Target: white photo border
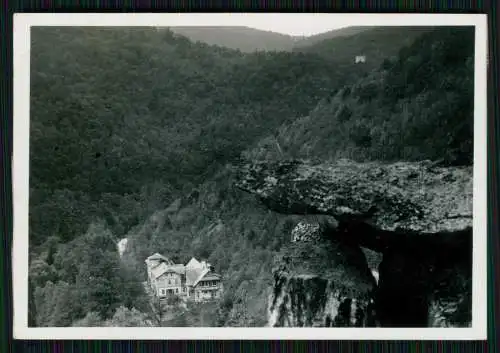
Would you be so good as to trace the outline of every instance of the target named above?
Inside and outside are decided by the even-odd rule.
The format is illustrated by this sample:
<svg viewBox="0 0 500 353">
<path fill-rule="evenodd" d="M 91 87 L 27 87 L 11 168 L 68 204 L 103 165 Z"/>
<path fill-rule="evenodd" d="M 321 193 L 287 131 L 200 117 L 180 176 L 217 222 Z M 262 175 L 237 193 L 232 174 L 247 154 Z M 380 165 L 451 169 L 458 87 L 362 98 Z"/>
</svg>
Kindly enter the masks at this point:
<svg viewBox="0 0 500 353">
<path fill-rule="evenodd" d="M 13 189 L 13 243 L 12 256 L 14 308 L 13 329 L 14 339 L 129 339 L 145 340 L 156 339 L 269 339 L 320 340 L 483 340 L 487 339 L 487 121 L 487 16 L 482 14 L 288 14 L 225 13 L 213 14 L 190 13 L 176 14 L 170 13 L 122 13 L 118 14 L 90 13 L 15 13 L 13 21 L 13 96 L 14 100 L 12 173 Z M 29 177 L 30 75 L 30 31 L 32 26 L 149 26 L 154 27 L 177 26 L 241 26 L 269 22 L 288 21 L 292 23 L 314 23 L 320 21 L 330 21 L 336 25 L 332 28 L 347 26 L 475 26 L 474 166 L 473 195 L 473 283 L 472 328 L 316 328 L 241 328 L 229 327 L 221 328 L 189 327 L 155 328 L 91 327 L 87 328 L 67 327 L 44 328 L 40 327 L 28 327 L 28 221 Z"/>
</svg>

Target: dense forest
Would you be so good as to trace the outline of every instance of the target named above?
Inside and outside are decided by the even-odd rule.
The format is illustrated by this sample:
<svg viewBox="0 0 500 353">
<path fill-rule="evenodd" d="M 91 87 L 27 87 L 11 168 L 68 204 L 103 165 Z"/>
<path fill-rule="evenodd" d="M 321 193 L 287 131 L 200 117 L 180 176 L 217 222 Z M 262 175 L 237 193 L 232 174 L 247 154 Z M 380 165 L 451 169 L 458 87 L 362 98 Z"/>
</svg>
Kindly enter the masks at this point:
<svg viewBox="0 0 500 353">
<path fill-rule="evenodd" d="M 199 42 L 217 46 L 240 50 L 242 52 L 249 53 L 257 51 L 289 51 L 293 48 L 295 43 L 299 38 L 287 35 L 269 31 L 265 31 L 243 26 L 204 26 L 200 27 L 196 26 L 176 26 L 167 28 L 175 33 L 188 38 L 193 42 Z"/>
<path fill-rule="evenodd" d="M 134 326 L 141 325 L 264 326 L 273 257 L 289 239 L 290 231 L 296 221 L 294 217 L 275 214 L 232 187 L 233 174 L 240 158 L 299 158 L 375 160 L 441 160 L 445 163 L 466 164 L 472 163 L 474 28 L 422 28 L 402 37 L 402 28 L 371 29 L 336 38 L 326 39 L 299 51 L 250 53 L 191 41 L 170 31 L 147 28 L 53 28 L 32 29 L 30 171 L 30 324 L 40 326 Z M 157 321 L 141 284 L 145 279 L 144 259 L 156 251 L 183 263 L 192 256 L 207 259 L 224 275 L 225 296 L 217 305 L 189 305 L 178 318 Z M 116 249 L 117 239 L 128 238 L 128 248 L 121 259 Z M 358 51 L 368 56 L 367 65 L 353 63 Z"/>
</svg>

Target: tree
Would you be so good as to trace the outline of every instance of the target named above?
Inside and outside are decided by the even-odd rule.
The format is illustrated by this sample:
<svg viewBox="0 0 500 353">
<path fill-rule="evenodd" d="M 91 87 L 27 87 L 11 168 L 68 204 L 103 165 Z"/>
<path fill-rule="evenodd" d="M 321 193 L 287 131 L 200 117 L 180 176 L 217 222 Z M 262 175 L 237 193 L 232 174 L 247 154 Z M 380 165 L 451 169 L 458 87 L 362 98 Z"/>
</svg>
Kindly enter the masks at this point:
<svg viewBox="0 0 500 353">
<path fill-rule="evenodd" d="M 31 283 L 36 287 L 43 287 L 45 283 L 49 281 L 56 282 L 58 276 L 55 268 L 44 261 L 40 259 L 38 259 L 31 262 L 29 270 Z"/>
<path fill-rule="evenodd" d="M 75 321 L 71 326 L 76 327 L 100 327 L 104 326 L 104 323 L 99 313 L 95 312 L 88 312 L 85 317 L 81 319 Z"/>
<path fill-rule="evenodd" d="M 28 285 L 28 327 L 33 327 L 37 326 L 37 315 L 35 299 L 34 294 L 34 288 L 35 288 L 31 280 L 29 280 Z"/>
<path fill-rule="evenodd" d="M 153 327 L 152 322 L 147 318 L 146 314 L 143 313 L 134 308 L 131 309 L 121 306 L 116 309 L 114 314 L 111 319 L 106 321 L 105 325 L 109 327 Z"/>
<path fill-rule="evenodd" d="M 38 326 L 55 327 L 68 326 L 81 314 L 82 310 L 79 299 L 74 287 L 65 282 L 59 281 L 55 284 L 49 281 L 45 285 L 44 287 L 37 287 L 35 291 L 35 303 L 37 310 L 37 317 L 36 322 Z"/>
<path fill-rule="evenodd" d="M 155 296 L 152 300 L 151 303 L 152 315 L 152 319 L 155 324 L 155 326 L 162 326 L 165 310 L 163 304 L 159 298 Z"/>
</svg>

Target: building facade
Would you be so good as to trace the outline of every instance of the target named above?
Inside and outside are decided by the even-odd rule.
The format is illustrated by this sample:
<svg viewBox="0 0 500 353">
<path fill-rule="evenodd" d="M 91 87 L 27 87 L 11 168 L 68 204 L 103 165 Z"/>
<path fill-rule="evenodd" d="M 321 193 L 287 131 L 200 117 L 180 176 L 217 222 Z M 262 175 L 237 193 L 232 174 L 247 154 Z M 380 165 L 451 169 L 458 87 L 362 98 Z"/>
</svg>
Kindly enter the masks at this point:
<svg viewBox="0 0 500 353">
<path fill-rule="evenodd" d="M 366 56 L 364 55 L 357 55 L 359 56 L 355 56 L 355 60 L 354 60 L 356 64 L 359 63 L 365 63 L 366 61 Z"/>
<path fill-rule="evenodd" d="M 192 300 L 198 302 L 217 299 L 222 296 L 223 288 L 221 275 L 217 274 L 209 263 L 192 258 L 186 265 L 173 263 L 171 260 L 157 253 L 156 253 L 145 259 L 148 277 L 148 282 L 156 296 L 163 298 L 174 295 L 186 300 Z"/>
</svg>

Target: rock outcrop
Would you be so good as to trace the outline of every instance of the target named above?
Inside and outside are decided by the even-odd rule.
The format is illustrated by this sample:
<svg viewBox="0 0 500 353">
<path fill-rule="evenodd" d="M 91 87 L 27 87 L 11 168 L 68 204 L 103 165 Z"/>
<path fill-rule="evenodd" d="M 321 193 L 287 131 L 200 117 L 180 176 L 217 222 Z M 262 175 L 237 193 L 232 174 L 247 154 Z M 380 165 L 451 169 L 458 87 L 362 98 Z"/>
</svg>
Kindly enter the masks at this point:
<svg viewBox="0 0 500 353">
<path fill-rule="evenodd" d="M 324 240 L 324 238 L 328 236 L 329 229 L 333 229 L 338 226 L 338 222 L 333 217 L 327 216 L 322 216 L 315 215 L 307 217 L 303 217 L 296 225 L 292 230 L 291 235 L 292 237 L 291 242 L 320 242 Z"/>
<path fill-rule="evenodd" d="M 342 258 L 344 272 L 324 256 L 321 263 L 328 263 L 306 273 L 281 269 L 275 270 L 275 293 L 271 300 L 271 320 L 274 325 L 316 325 L 324 319 L 323 325 L 329 325 L 336 320 L 330 315 L 329 321 L 320 315 L 329 316 L 326 306 L 335 307 L 338 316 L 342 303 L 357 302 L 366 319 L 373 310 L 367 308 L 372 296 L 377 319 L 382 327 L 432 327 L 469 326 L 471 320 L 472 227 L 472 167 L 443 167 L 431 162 L 382 164 L 378 163 L 359 163 L 344 160 L 333 163 L 314 164 L 303 161 L 287 161 L 271 163 L 259 162 L 241 166 L 236 186 L 255 195 L 272 210 L 285 214 L 322 215 L 335 218 L 338 223 L 300 224 L 291 237 L 301 241 L 293 243 L 294 251 L 321 246 L 330 247 L 336 244 L 329 254 L 334 259 Z M 353 254 L 359 250 L 359 245 L 381 253 L 383 257 L 378 269 L 379 279 L 378 286 L 366 267 Z M 293 299 L 291 294 L 303 287 L 314 288 L 329 288 L 320 291 L 322 300 L 320 310 L 306 290 L 306 299 Z M 366 288 L 359 299 L 360 292 L 346 296 L 339 295 L 334 288 L 343 287 L 347 277 L 358 288 Z M 333 326 L 368 325 L 368 321 L 345 321 L 345 316 Z M 324 279 L 325 273 L 344 273 L 344 277 Z M 367 288 L 366 283 L 372 283 L 374 290 Z M 282 258 L 278 262 L 286 265 L 286 260 Z"/>
<path fill-rule="evenodd" d="M 304 242 L 294 242 L 284 248 L 277 257 L 273 271 L 274 283 L 273 290 L 269 303 L 269 326 L 308 327 L 360 327 L 375 326 L 375 320 L 373 298 L 375 291 L 375 281 L 367 267 L 366 260 L 359 247 L 352 247 L 341 243 L 329 242 L 318 242 L 308 240 Z"/>
<path fill-rule="evenodd" d="M 378 163 L 355 163 L 351 161 L 342 160 L 331 164 L 313 164 L 297 161 L 270 163 L 263 162 L 242 166 L 237 184 L 239 188 L 257 195 L 267 206 L 276 211 L 284 213 L 307 214 L 325 214 L 333 216 L 340 220 L 361 220 L 372 225 L 377 229 L 391 231 L 396 230 L 429 233 L 457 231 L 472 226 L 472 167 L 448 168 L 438 166 L 430 162 L 382 164 Z"/>
</svg>

